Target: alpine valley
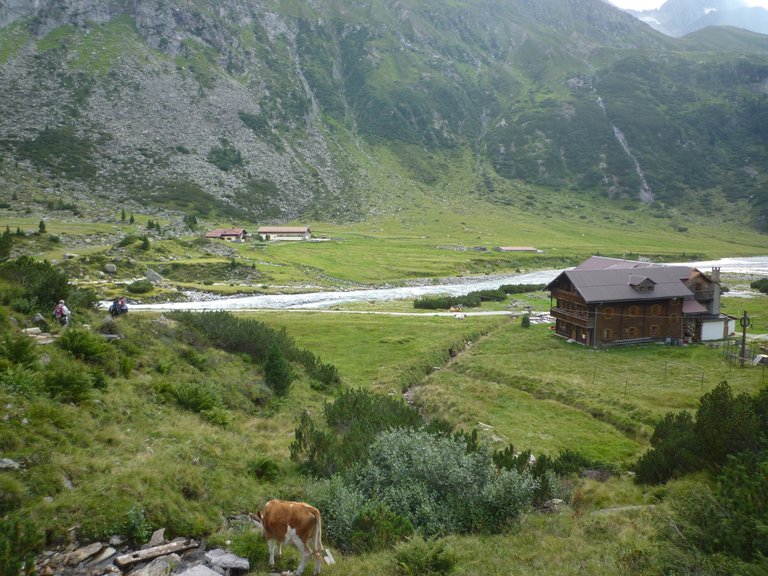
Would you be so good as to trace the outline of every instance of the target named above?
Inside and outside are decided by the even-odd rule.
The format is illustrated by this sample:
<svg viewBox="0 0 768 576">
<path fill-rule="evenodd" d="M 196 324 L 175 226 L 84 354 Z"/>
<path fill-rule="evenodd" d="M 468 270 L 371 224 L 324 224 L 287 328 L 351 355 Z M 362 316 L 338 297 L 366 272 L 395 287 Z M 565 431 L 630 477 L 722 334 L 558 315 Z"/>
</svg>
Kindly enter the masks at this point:
<svg viewBox="0 0 768 576">
<path fill-rule="evenodd" d="M 768 231 L 768 37 L 734 28 L 708 28 L 680 38 L 667 37 L 602 0 L 142 0 L 2 0 L 0 14 L 0 195 L 46 202 L 120 203 L 132 211 L 147 207 L 214 218 L 268 223 L 304 219 L 346 223 L 408 203 L 415 190 L 438 203 L 462 181 L 461 193 L 498 205 L 518 203 L 522 191 L 544 197 L 552 191 L 659 210 L 676 209 L 714 218 L 730 212 L 758 231 Z"/>
</svg>

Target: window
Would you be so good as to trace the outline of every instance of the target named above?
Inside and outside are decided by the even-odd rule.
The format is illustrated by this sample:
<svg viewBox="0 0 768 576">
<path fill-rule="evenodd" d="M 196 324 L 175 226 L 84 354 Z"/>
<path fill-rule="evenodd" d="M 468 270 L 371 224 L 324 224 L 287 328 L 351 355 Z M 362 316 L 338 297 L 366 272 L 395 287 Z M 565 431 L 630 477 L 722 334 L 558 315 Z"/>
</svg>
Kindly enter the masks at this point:
<svg viewBox="0 0 768 576">
<path fill-rule="evenodd" d="M 633 338 L 637 336 L 637 327 L 632 326 L 634 327 L 629 327 L 625 329 L 625 333 L 626 337 L 631 338 Z"/>
<path fill-rule="evenodd" d="M 657 303 L 650 306 L 650 315 L 653 316 L 661 316 L 662 312 L 662 305 Z"/>
<path fill-rule="evenodd" d="M 640 306 L 636 305 L 631 305 L 629 308 L 629 316 L 631 317 L 635 317 L 639 316 L 640 312 Z"/>
<path fill-rule="evenodd" d="M 658 337 L 659 333 L 659 326 L 657 325 L 651 325 L 650 328 L 650 336 L 653 337 Z"/>
<path fill-rule="evenodd" d="M 606 320 L 610 319 L 614 316 L 615 312 L 615 311 L 613 307 L 605 307 L 603 310 L 603 315 Z"/>
<path fill-rule="evenodd" d="M 612 338 L 612 330 L 610 329 L 603 329 L 602 332 L 602 340 L 611 340 Z"/>
</svg>

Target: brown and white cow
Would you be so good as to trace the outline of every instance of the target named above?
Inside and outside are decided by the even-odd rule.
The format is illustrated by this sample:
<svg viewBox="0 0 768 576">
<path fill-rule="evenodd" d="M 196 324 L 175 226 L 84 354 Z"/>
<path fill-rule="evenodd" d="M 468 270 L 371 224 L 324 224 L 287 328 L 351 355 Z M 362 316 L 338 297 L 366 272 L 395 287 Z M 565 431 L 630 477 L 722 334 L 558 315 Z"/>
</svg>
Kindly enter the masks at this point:
<svg viewBox="0 0 768 576">
<path fill-rule="evenodd" d="M 274 566 L 275 548 L 279 548 L 278 555 L 280 555 L 282 544 L 293 544 L 299 551 L 301 558 L 296 572 L 297 576 L 301 576 L 311 552 L 315 559 L 315 567 L 314 574 L 320 574 L 323 547 L 321 537 L 321 516 L 319 510 L 305 503 L 273 499 L 266 503 L 263 511 L 250 516 L 251 520 L 264 535 L 268 542 L 270 556 L 269 560 L 270 566 Z"/>
</svg>

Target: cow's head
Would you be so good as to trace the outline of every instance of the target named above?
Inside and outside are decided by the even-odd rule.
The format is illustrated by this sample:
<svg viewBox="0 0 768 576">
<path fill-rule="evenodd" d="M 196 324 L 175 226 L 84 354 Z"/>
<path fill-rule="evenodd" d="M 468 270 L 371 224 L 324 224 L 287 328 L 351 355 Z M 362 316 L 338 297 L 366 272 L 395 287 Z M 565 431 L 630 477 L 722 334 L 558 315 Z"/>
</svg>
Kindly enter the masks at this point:
<svg viewBox="0 0 768 576">
<path fill-rule="evenodd" d="M 262 534 L 264 529 L 261 512 L 258 510 L 256 514 L 248 514 L 248 516 L 251 521 Z"/>
</svg>

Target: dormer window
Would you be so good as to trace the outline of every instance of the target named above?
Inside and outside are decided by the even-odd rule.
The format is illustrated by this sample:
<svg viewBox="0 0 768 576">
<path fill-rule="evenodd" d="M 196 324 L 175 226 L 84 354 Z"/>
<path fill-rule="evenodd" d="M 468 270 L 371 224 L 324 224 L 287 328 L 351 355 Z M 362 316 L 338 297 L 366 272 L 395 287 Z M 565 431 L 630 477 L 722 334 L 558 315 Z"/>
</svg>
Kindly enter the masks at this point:
<svg viewBox="0 0 768 576">
<path fill-rule="evenodd" d="M 632 288 L 638 292 L 650 292 L 654 290 L 656 282 L 645 276 L 634 275 L 630 275 L 628 283 Z"/>
</svg>

